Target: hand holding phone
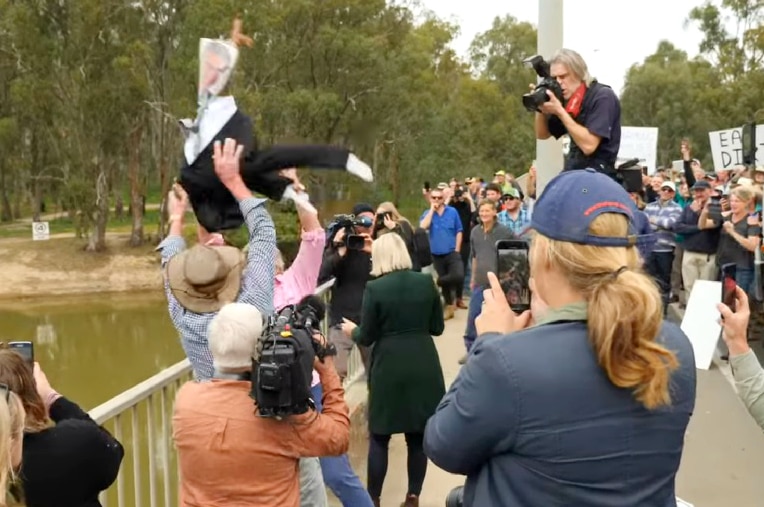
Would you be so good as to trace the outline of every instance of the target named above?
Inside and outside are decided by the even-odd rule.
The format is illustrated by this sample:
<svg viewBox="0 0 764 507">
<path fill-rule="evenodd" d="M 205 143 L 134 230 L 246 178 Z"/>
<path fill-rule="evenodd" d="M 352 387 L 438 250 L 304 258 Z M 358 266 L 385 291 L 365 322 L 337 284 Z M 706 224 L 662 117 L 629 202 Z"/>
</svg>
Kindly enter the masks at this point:
<svg viewBox="0 0 764 507">
<path fill-rule="evenodd" d="M 514 312 L 521 313 L 530 309 L 531 297 L 530 282 L 530 270 L 528 258 L 529 244 L 523 240 L 501 240 L 496 243 L 497 251 L 497 277 L 508 303 Z"/>
</svg>

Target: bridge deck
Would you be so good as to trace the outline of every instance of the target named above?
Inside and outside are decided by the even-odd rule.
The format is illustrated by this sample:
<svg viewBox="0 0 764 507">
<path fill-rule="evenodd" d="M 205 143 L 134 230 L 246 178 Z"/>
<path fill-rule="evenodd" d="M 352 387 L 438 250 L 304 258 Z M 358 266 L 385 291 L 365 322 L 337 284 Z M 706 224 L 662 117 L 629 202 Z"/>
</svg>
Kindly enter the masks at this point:
<svg viewBox="0 0 764 507">
<path fill-rule="evenodd" d="M 677 480 L 677 495 L 699 507 L 754 507 L 762 504 L 761 474 L 764 469 L 764 440 L 762 433 L 749 416 L 724 374 L 717 367 L 709 371 L 698 371 L 698 392 L 695 412 L 688 430 L 683 460 Z M 407 487 L 406 460 L 406 447 L 402 434 L 392 438 L 388 472 L 383 492 L 382 507 L 398 507 L 404 498 Z M 458 360 L 464 352 L 462 337 L 466 319 L 466 310 L 458 311 L 456 318 L 447 322 L 445 333 L 436 340 L 447 386 L 454 380 L 460 368 Z M 447 473 L 430 463 L 420 502 L 421 507 L 443 507 L 448 491 L 464 482 L 464 478 Z M 367 441 L 362 409 L 356 411 L 351 448 L 351 459 L 356 471 L 365 484 Z M 334 498 L 332 505 L 340 505 Z"/>
</svg>

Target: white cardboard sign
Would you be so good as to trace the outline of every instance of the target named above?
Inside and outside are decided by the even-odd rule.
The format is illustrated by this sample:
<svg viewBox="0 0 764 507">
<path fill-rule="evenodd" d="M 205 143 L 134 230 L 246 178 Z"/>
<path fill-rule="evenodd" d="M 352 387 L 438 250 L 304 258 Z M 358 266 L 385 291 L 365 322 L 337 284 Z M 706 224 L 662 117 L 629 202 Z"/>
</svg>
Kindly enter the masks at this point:
<svg viewBox="0 0 764 507">
<path fill-rule="evenodd" d="M 45 240 L 49 240 L 50 236 L 49 222 L 33 222 L 32 224 L 33 240 L 36 241 Z"/>
<path fill-rule="evenodd" d="M 640 165 L 647 167 L 648 174 L 654 174 L 657 164 L 657 153 L 658 131 L 658 127 L 635 127 L 625 126 L 621 128 L 621 140 L 616 165 L 637 157 L 640 161 Z"/>
<path fill-rule="evenodd" d="M 721 282 L 715 281 L 697 280 L 693 286 L 681 326 L 682 331 L 688 336 L 693 348 L 697 369 L 707 370 L 710 368 L 720 335 L 721 327 L 719 321 L 720 315 L 716 305 L 721 301 L 721 293 L 722 289 Z"/>
<path fill-rule="evenodd" d="M 730 129 L 709 132 L 709 139 L 713 160 L 714 170 L 733 167 L 736 165 L 743 164 L 743 127 L 738 127 Z M 760 166 L 764 165 L 764 125 L 757 125 L 756 130 L 757 145 L 756 161 L 756 165 Z"/>
</svg>

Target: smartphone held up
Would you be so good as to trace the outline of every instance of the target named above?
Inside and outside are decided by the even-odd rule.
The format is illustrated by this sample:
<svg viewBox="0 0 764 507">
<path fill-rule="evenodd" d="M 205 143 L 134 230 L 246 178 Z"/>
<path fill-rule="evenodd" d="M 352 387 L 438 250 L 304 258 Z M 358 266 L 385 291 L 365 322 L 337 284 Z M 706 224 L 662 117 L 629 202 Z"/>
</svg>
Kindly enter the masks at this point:
<svg viewBox="0 0 764 507">
<path fill-rule="evenodd" d="M 736 265 L 733 263 L 730 264 L 726 264 L 721 267 L 722 295 L 722 303 L 730 308 L 734 313 L 736 310 L 736 290 L 737 286 L 736 279 Z"/>
<path fill-rule="evenodd" d="M 521 240 L 501 240 L 496 242 L 497 252 L 497 277 L 511 309 L 518 314 L 530 309 L 531 295 L 529 282 L 530 276 L 530 271 L 528 255 L 529 247 L 528 242 Z"/>
<path fill-rule="evenodd" d="M 28 364 L 29 364 L 31 368 L 34 364 L 34 352 L 33 343 L 30 341 L 13 341 L 8 344 L 9 348 L 23 357 Z"/>
</svg>

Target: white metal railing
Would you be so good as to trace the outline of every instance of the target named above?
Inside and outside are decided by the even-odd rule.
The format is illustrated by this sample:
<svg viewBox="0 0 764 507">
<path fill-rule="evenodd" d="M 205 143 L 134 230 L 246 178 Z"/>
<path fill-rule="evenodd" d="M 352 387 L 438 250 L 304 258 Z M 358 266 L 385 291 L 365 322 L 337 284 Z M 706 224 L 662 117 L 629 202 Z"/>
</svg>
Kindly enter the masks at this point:
<svg viewBox="0 0 764 507">
<path fill-rule="evenodd" d="M 141 507 L 145 505 L 152 507 L 178 505 L 178 486 L 179 475 L 175 449 L 172 443 L 171 422 L 175 395 L 182 384 L 194 377 L 188 358 L 168 368 L 111 399 L 90 411 L 90 416 L 98 423 L 109 429 L 125 448 L 125 457 L 116 481 L 109 490 L 102 492 L 99 497 L 104 507 L 115 504 L 119 507 L 130 506 Z M 357 347 L 353 347 L 348 363 L 348 373 L 344 383 L 346 387 L 364 376 L 364 366 Z M 334 283 L 334 278 L 316 288 L 315 294 L 323 297 L 328 309 L 330 290 Z M 322 324 L 324 334 L 329 336 L 328 314 Z"/>
</svg>

